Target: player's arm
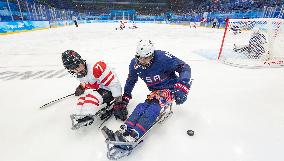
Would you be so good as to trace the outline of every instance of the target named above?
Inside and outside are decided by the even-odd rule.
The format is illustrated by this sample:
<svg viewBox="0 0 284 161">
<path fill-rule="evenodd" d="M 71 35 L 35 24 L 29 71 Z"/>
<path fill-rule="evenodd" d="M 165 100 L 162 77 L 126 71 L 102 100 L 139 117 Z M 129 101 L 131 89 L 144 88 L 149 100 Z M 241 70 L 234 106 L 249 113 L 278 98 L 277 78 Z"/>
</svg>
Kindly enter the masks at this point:
<svg viewBox="0 0 284 161">
<path fill-rule="evenodd" d="M 135 70 L 134 66 L 136 63 L 134 59 L 133 59 L 130 64 L 129 67 L 129 72 L 124 89 L 124 93 L 122 97 L 114 103 L 113 108 L 113 113 L 116 119 L 120 119 L 123 121 L 125 121 L 127 118 L 128 113 L 127 106 L 129 102 L 129 101 L 132 97 L 131 96 L 132 91 L 138 79 L 138 76 Z"/>
<path fill-rule="evenodd" d="M 135 85 L 138 80 L 138 76 L 136 72 L 135 65 L 136 63 L 134 59 L 133 59 L 130 64 L 129 67 L 129 72 L 128 77 L 126 81 L 126 83 L 124 89 L 124 94 L 131 97 L 131 94 L 133 89 Z"/>
<path fill-rule="evenodd" d="M 189 81 L 190 81 L 191 77 L 191 69 L 189 65 L 183 61 L 168 53 L 166 55 L 169 57 L 167 62 L 167 66 L 169 66 L 169 70 L 180 73 L 177 81 L 174 85 L 173 90 L 174 97 L 177 104 L 183 104 L 187 99 L 187 95 L 189 91 L 191 84 Z"/>
<path fill-rule="evenodd" d="M 166 53 L 166 55 L 168 58 L 166 63 L 165 63 L 170 69 L 168 70 L 174 71 L 178 73 L 179 73 L 179 80 L 177 81 L 187 83 L 190 81 L 191 75 L 191 69 L 189 65 L 183 61 L 176 57 L 168 53 Z"/>
</svg>

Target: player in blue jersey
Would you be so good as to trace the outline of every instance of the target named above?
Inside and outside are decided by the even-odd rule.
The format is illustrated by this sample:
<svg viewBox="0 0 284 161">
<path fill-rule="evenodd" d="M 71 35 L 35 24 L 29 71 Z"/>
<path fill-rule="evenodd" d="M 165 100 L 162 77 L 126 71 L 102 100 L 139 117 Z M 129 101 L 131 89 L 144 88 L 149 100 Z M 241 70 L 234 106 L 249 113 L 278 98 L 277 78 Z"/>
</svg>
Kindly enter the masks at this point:
<svg viewBox="0 0 284 161">
<path fill-rule="evenodd" d="M 114 111 L 114 116 L 126 122 L 121 127 L 123 136 L 129 136 L 135 140 L 136 140 L 145 134 L 154 123 L 160 114 L 161 110 L 166 107 L 174 101 L 178 104 L 182 104 L 187 100 L 187 96 L 190 88 L 191 72 L 190 66 L 183 61 L 167 52 L 159 50 L 155 50 L 153 43 L 149 40 L 142 40 L 138 43 L 135 57 L 131 61 L 129 68 L 129 72 L 124 89 L 124 93 L 120 101 L 115 103 L 113 107 Z M 151 92 L 145 102 L 138 104 L 130 116 L 127 119 L 127 106 L 129 101 L 132 97 L 132 91 L 139 77 L 144 81 Z M 105 128 L 104 134 L 108 136 L 112 140 L 127 141 L 123 138 L 115 139 L 112 131 L 106 128 Z"/>
</svg>

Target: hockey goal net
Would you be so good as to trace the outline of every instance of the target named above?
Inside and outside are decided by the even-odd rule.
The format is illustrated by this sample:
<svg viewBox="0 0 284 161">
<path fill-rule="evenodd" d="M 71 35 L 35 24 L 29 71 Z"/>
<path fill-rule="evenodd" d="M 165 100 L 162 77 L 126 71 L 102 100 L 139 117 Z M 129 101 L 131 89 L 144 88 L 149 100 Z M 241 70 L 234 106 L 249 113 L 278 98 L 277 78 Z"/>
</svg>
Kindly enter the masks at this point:
<svg viewBox="0 0 284 161">
<path fill-rule="evenodd" d="M 221 61 L 227 64 L 240 67 L 252 68 L 271 67 L 284 67 L 284 20 L 275 18 L 258 18 L 256 19 L 230 19 L 227 21 L 220 50 L 218 58 Z"/>
</svg>

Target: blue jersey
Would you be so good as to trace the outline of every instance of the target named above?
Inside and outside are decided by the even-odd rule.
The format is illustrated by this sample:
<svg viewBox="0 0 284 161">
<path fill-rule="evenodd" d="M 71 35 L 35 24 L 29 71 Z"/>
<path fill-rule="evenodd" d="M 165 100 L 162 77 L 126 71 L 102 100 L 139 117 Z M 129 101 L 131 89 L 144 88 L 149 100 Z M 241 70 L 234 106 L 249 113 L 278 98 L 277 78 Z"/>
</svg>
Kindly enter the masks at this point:
<svg viewBox="0 0 284 161">
<path fill-rule="evenodd" d="M 149 90 L 152 91 L 164 89 L 168 89 L 172 90 L 174 88 L 174 84 L 178 82 L 188 83 L 190 81 L 191 75 L 191 71 L 190 66 L 183 61 L 168 53 L 164 51 L 156 50 L 155 49 L 152 62 L 150 66 L 146 68 L 142 68 L 142 66 L 138 64 L 136 59 L 135 58 L 131 60 L 131 62 L 129 66 L 129 73 L 124 89 L 124 93 L 131 96 L 132 91 L 139 77 L 145 82 Z M 179 73 L 179 76 L 175 73 Z"/>
</svg>

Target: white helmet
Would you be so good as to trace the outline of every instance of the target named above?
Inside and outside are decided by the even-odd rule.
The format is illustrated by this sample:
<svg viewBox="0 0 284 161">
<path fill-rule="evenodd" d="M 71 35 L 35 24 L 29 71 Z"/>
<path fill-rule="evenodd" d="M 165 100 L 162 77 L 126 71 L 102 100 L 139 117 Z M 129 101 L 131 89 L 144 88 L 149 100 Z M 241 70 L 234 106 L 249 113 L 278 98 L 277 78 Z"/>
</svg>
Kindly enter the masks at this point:
<svg viewBox="0 0 284 161">
<path fill-rule="evenodd" d="M 148 57 L 153 55 L 154 51 L 154 46 L 152 42 L 150 41 L 152 40 L 140 40 L 137 45 L 136 52 L 136 56 L 139 57 Z"/>
</svg>

